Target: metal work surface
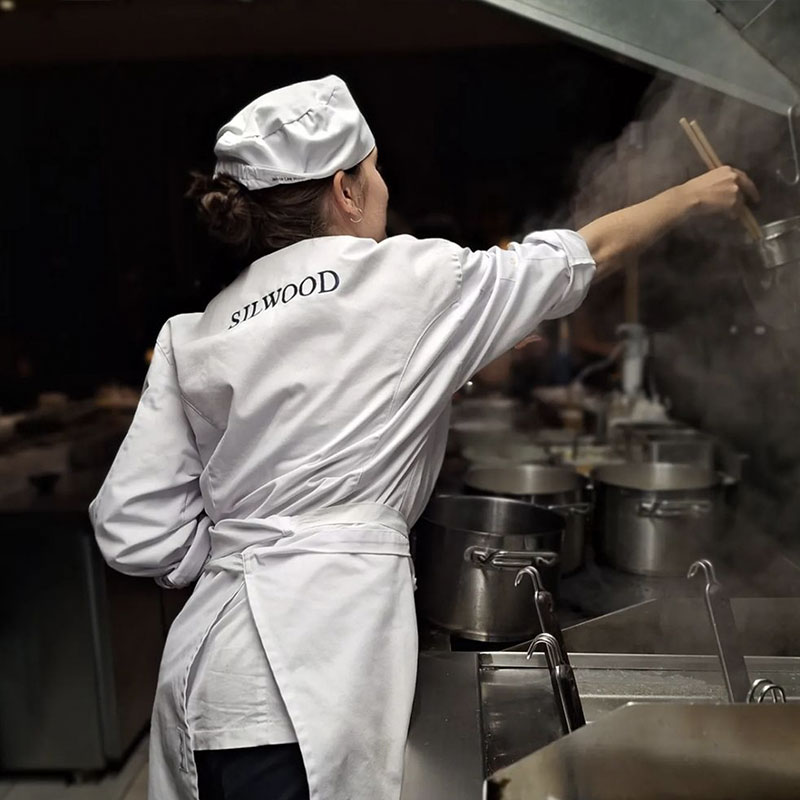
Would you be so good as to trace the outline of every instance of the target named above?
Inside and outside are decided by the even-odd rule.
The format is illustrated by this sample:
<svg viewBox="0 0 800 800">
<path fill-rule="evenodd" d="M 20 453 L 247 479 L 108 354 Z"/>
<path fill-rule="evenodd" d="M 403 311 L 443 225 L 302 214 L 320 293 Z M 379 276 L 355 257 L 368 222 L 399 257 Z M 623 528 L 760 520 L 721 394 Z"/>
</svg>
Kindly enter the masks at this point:
<svg viewBox="0 0 800 800">
<path fill-rule="evenodd" d="M 800 724 L 800 706 L 764 705 L 632 705 L 613 712 L 594 724 L 582 728 L 493 776 L 486 795 L 493 800 L 624 800 L 698 800 L 796 800 L 800 783 L 800 761 L 797 757 L 797 731 Z"/>
<path fill-rule="evenodd" d="M 544 656 L 538 653 L 528 660 L 523 653 L 497 652 L 493 653 L 424 653 L 420 656 L 417 694 L 408 741 L 402 800 L 482 799 L 482 779 L 557 740 L 562 741 L 559 719 Z M 587 722 L 595 723 L 629 702 L 660 704 L 725 704 L 727 695 L 716 655 L 645 655 L 570 653 Z M 746 657 L 750 677 L 768 677 L 783 686 L 791 705 L 800 699 L 800 658 Z M 595 796 L 583 793 L 581 800 Z"/>
<path fill-rule="evenodd" d="M 559 591 L 559 616 L 563 627 L 656 599 L 702 596 L 702 587 L 687 580 L 684 575 L 675 577 L 655 577 L 627 574 L 603 564 L 598 563 L 590 549 L 585 568 L 561 579 Z M 800 570 L 797 563 L 777 549 L 775 542 L 765 535 L 753 533 L 749 536 L 736 539 L 726 536 L 725 542 L 711 554 L 721 580 L 732 597 L 752 597 L 763 596 L 790 598 L 800 596 Z"/>
<path fill-rule="evenodd" d="M 660 598 L 614 612 L 564 630 L 564 640 L 570 652 L 698 654 L 711 654 L 715 652 L 713 637 L 703 600 L 699 598 Z M 800 598 L 731 598 L 731 605 L 742 648 L 746 655 L 775 656 L 800 656 Z"/>
<path fill-rule="evenodd" d="M 727 695 L 718 659 L 714 656 L 681 656 L 569 653 L 586 719 L 591 723 L 629 702 L 652 703 L 726 703 Z M 544 657 L 538 654 L 527 660 L 523 653 L 484 653 L 479 656 L 481 692 L 487 775 L 560 738 L 558 717 Z M 757 657 L 745 659 L 752 678 L 766 676 L 783 686 L 790 701 L 800 700 L 800 658 L 770 658 Z"/>
<path fill-rule="evenodd" d="M 484 775 L 483 767 L 477 658 L 475 653 L 423 653 L 419 660 L 417 686 L 405 757 L 405 765 L 401 800 L 442 800 L 447 797 L 462 800 L 481 800 Z"/>
</svg>

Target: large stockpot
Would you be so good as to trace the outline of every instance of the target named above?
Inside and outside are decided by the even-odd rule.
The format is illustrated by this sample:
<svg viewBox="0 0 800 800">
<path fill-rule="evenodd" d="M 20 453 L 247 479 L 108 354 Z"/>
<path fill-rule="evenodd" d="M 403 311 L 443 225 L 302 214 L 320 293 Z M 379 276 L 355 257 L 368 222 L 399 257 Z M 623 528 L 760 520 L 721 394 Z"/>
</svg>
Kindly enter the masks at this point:
<svg viewBox="0 0 800 800">
<path fill-rule="evenodd" d="M 690 465 L 663 463 L 630 463 L 602 466 L 592 473 L 595 502 L 593 529 L 596 553 L 604 560 L 623 571 L 644 575 L 668 576 L 685 574 L 689 564 L 699 558 L 708 556 L 725 520 L 725 503 L 722 478 L 714 471 Z"/>
<path fill-rule="evenodd" d="M 539 569 L 545 587 L 554 595 L 557 591 L 560 552 L 565 520 L 557 514 L 525 502 L 498 497 L 439 495 L 432 498 L 414 529 L 416 574 L 418 579 L 417 602 L 420 614 L 431 623 L 459 635 L 481 641 L 517 641 L 530 638 L 540 631 L 531 593 L 514 585 L 515 574 L 523 567 L 533 565 Z"/>
<path fill-rule="evenodd" d="M 565 529 L 561 552 L 561 571 L 565 574 L 575 571 L 583 564 L 587 522 L 591 506 L 587 499 L 587 481 L 573 469 L 555 466 L 526 464 L 509 467 L 474 467 L 466 472 L 464 483 L 469 492 L 508 497 L 527 501 L 556 512 L 565 517 Z"/>
</svg>

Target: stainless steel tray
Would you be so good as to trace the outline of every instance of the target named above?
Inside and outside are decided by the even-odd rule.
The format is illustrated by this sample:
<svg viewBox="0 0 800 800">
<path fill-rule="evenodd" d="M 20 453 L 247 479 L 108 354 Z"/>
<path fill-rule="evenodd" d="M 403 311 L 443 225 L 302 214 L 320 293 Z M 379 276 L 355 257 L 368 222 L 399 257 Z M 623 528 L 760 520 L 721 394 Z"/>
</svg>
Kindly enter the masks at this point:
<svg viewBox="0 0 800 800">
<path fill-rule="evenodd" d="M 727 695 L 718 657 L 714 655 L 600 654 L 570 652 L 570 657 L 587 722 L 592 723 L 628 703 L 689 704 L 727 704 Z M 543 655 L 537 653 L 529 662 L 522 652 L 480 653 L 478 664 L 485 766 L 487 775 L 562 737 L 549 677 Z M 800 701 L 800 658 L 772 657 L 745 657 L 751 678 L 767 677 L 784 687 L 789 701 Z"/>
<path fill-rule="evenodd" d="M 483 779 L 562 739 L 559 720 L 543 655 L 537 654 L 529 661 L 523 653 L 505 651 L 489 653 L 424 653 L 420 655 L 417 693 L 407 747 L 402 800 L 483 799 Z M 727 707 L 724 684 L 717 655 L 599 654 L 569 652 L 589 726 L 565 738 L 583 735 L 627 703 L 647 703 L 651 708 L 690 707 Z M 800 708 L 800 657 L 747 656 L 746 661 L 751 678 L 768 677 L 784 686 L 789 700 L 788 708 Z M 789 740 L 797 751 L 798 720 L 793 717 L 795 727 Z M 595 795 L 583 793 L 580 800 L 591 800 Z M 661 798 L 671 797 L 662 787 Z M 551 794 L 565 800 L 567 795 Z"/>
<path fill-rule="evenodd" d="M 492 776 L 487 785 L 486 800 L 699 800 L 796 800 L 800 791 L 800 768 L 797 733 L 800 722 L 800 705 L 675 705 L 633 704 L 617 710 L 542 749 Z"/>
</svg>

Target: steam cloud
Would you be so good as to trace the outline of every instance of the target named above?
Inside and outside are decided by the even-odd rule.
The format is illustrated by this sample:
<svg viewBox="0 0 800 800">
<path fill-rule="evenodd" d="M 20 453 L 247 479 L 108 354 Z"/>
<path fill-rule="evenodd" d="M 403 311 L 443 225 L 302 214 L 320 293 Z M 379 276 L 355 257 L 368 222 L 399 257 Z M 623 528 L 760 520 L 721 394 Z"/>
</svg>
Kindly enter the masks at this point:
<svg viewBox="0 0 800 800">
<path fill-rule="evenodd" d="M 738 222 L 723 218 L 702 217 L 687 221 L 640 258 L 640 319 L 653 331 L 657 387 L 671 401 L 674 416 L 725 440 L 749 457 L 745 472 L 748 477 L 736 519 L 737 541 L 765 532 L 776 534 L 787 544 L 800 541 L 800 268 L 788 268 L 779 275 L 766 275 Z M 617 140 L 593 152 L 578 168 L 577 190 L 571 202 L 571 224 L 576 228 L 603 214 L 640 201 L 706 170 L 677 123 L 680 116 L 698 120 L 723 161 L 746 171 L 758 186 L 762 200 L 753 210 L 760 224 L 800 214 L 800 191 L 781 182 L 776 170 L 793 171 L 786 118 L 685 81 L 657 78 L 648 92 L 636 117 Z M 594 320 L 618 319 L 621 308 L 603 309 L 622 295 L 621 283 L 589 296 L 589 310 Z M 765 553 L 759 568 L 765 575 L 775 570 L 777 555 Z"/>
</svg>

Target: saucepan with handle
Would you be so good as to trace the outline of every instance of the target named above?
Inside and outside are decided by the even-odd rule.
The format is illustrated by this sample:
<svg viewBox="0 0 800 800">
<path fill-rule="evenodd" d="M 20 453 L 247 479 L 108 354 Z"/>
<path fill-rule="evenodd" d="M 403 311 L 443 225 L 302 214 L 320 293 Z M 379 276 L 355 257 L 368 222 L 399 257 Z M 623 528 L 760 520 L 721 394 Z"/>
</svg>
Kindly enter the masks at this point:
<svg viewBox="0 0 800 800">
<path fill-rule="evenodd" d="M 469 493 L 502 496 L 530 502 L 560 514 L 565 520 L 565 534 L 561 552 L 562 574 L 569 574 L 583 565 L 587 523 L 591 510 L 588 489 L 588 480 L 569 467 L 527 464 L 510 467 L 472 467 L 463 479 Z"/>
<path fill-rule="evenodd" d="M 431 623 L 463 637 L 483 641 L 520 641 L 539 633 L 539 622 L 527 596 L 515 589 L 514 580 L 519 569 L 532 565 L 538 568 L 545 586 L 553 594 L 557 593 L 565 521 L 562 516 L 527 502 L 498 497 L 453 495 L 436 495 L 429 503 L 414 529 L 416 574 L 418 579 L 417 604 L 421 615 Z"/>
</svg>

